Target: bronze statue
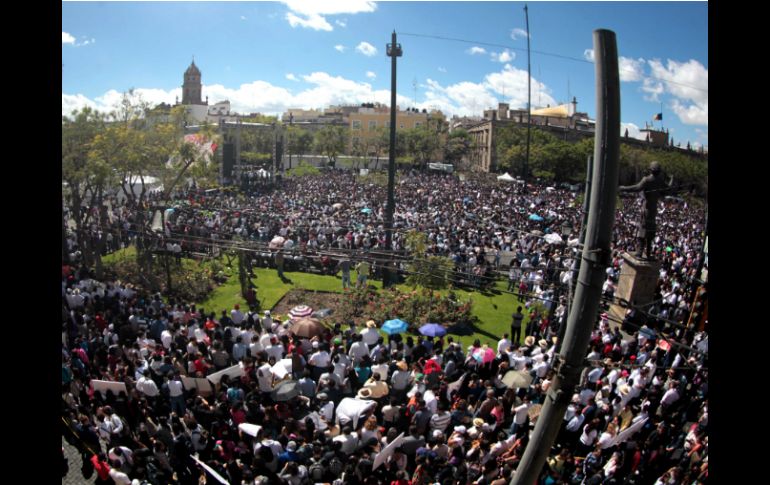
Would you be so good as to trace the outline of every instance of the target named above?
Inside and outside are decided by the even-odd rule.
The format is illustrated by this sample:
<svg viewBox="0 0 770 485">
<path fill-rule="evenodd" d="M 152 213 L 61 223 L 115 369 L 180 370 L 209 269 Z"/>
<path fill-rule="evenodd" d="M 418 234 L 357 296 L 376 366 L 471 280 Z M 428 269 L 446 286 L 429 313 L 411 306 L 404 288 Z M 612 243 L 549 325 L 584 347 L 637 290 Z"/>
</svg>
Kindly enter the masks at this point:
<svg viewBox="0 0 770 485">
<path fill-rule="evenodd" d="M 666 184 L 659 162 L 653 161 L 650 165 L 649 170 L 645 176 L 636 184 L 631 186 L 619 186 L 620 192 L 642 192 L 644 196 L 645 202 L 642 206 L 642 210 L 637 225 L 637 236 L 638 246 L 635 256 L 640 258 L 651 259 L 651 245 L 655 237 L 656 227 L 656 217 L 658 200 L 665 195 L 670 188 L 673 182 L 673 177 Z"/>
</svg>

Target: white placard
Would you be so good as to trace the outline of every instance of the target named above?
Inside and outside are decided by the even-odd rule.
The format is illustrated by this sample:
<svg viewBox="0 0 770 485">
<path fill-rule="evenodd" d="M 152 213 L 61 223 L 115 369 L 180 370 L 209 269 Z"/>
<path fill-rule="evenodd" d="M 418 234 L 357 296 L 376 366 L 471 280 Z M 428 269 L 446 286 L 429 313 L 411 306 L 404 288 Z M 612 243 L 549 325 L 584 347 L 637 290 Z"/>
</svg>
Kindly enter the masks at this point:
<svg viewBox="0 0 770 485">
<path fill-rule="evenodd" d="M 96 391 L 100 391 L 104 395 L 109 390 L 113 391 L 114 395 L 118 395 L 121 391 L 127 393 L 128 395 L 126 386 L 124 382 L 107 381 L 97 380 L 92 380 L 91 384 L 95 392 Z"/>
<path fill-rule="evenodd" d="M 389 444 L 378 453 L 374 460 L 373 465 L 372 471 L 376 470 L 380 465 L 386 462 L 389 457 L 393 454 L 396 448 L 400 445 L 403 440 L 404 432 L 402 432 L 394 441 Z"/>
<path fill-rule="evenodd" d="M 232 378 L 239 377 L 245 375 L 245 372 L 241 366 L 242 365 L 235 365 L 233 366 L 214 373 L 205 377 L 215 385 L 219 384 L 222 376 L 226 375 Z"/>
<path fill-rule="evenodd" d="M 189 456 L 195 461 L 217 480 L 224 485 L 231 485 L 225 478 L 220 475 L 213 469 L 204 463 L 194 456 Z"/>
</svg>

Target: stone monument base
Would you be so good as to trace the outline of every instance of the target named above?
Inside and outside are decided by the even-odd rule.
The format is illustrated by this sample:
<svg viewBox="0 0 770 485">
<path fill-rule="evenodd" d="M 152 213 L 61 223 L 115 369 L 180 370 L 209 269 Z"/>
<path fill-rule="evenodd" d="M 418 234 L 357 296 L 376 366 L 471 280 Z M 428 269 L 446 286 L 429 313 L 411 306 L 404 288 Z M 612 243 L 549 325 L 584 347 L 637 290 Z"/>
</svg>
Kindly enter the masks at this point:
<svg viewBox="0 0 770 485">
<path fill-rule="evenodd" d="M 627 253 L 622 253 L 624 261 L 619 278 L 617 288 L 615 292 L 615 303 L 611 304 L 609 312 L 611 327 L 619 326 L 625 317 L 628 307 L 650 303 L 653 299 L 658 280 L 661 265 L 660 261 L 643 259 Z"/>
</svg>

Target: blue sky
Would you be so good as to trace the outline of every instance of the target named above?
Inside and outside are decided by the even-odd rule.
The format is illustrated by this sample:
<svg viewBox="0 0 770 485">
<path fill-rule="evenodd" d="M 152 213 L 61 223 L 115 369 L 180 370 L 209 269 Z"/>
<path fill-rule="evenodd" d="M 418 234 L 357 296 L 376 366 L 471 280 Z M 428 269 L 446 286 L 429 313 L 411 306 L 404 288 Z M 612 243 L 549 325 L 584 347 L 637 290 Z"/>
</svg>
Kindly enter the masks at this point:
<svg viewBox="0 0 770 485">
<path fill-rule="evenodd" d="M 193 56 L 202 73 L 203 93 L 211 103 L 228 98 L 237 112 L 281 113 L 288 108 L 322 108 L 333 104 L 390 103 L 390 61 L 384 51 L 394 29 L 405 55 L 398 59 L 398 104 L 402 107 L 437 108 L 450 115 L 476 115 L 502 101 L 514 107 L 526 107 L 527 56 L 523 2 L 425 2 L 293 1 L 285 2 L 115 2 L 66 2 L 62 4 L 62 114 L 86 105 L 108 110 L 126 89 L 136 88 L 148 102 L 173 102 L 181 93 L 182 76 Z M 632 137 L 663 108 L 663 127 L 670 129 L 676 143 L 708 146 L 708 7 L 706 2 L 529 2 L 532 58 L 532 107 L 565 102 L 569 96 L 577 96 L 579 110 L 595 116 L 594 65 L 590 63 L 594 29 L 605 28 L 616 31 L 621 59 L 622 121 Z M 450 41 L 410 34 L 462 39 L 468 42 Z"/>
</svg>

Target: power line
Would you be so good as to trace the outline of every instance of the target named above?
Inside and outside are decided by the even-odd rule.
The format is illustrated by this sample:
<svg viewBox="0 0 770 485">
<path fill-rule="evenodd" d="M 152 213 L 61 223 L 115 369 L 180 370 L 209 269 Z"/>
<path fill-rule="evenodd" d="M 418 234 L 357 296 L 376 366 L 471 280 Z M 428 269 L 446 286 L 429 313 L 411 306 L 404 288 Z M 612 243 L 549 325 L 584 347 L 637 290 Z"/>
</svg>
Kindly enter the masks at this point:
<svg viewBox="0 0 770 485">
<path fill-rule="evenodd" d="M 473 44 L 504 48 L 519 51 L 526 52 L 526 49 L 504 44 L 499 44 L 472 40 L 434 35 L 427 34 L 405 33 L 401 32 L 400 35 L 427 38 Z M 574 57 L 566 55 L 543 51 L 535 50 L 531 50 L 531 52 L 546 56 L 594 65 L 594 62 L 586 59 Z M 670 80 L 651 75 L 643 75 L 642 77 L 656 80 L 708 93 L 708 89 L 701 88 L 693 85 Z"/>
</svg>

